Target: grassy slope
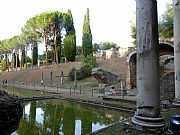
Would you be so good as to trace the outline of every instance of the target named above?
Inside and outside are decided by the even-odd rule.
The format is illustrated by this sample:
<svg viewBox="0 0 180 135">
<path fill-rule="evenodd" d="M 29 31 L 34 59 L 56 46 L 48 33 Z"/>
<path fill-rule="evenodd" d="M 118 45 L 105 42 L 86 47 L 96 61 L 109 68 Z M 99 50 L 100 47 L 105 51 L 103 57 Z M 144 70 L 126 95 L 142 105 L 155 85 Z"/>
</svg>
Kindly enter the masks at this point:
<svg viewBox="0 0 180 135">
<path fill-rule="evenodd" d="M 64 73 L 64 75 L 67 76 L 69 72 L 73 67 L 79 68 L 83 65 L 82 64 L 81 62 L 72 62 L 68 63 L 63 63 L 58 66 L 60 67 L 53 66 L 49 68 L 45 69 L 46 68 L 30 69 L 21 71 L 5 72 L 0 76 L 1 79 L 0 80 L 7 79 L 10 81 L 22 82 L 29 83 L 33 83 L 40 84 L 41 76 L 43 71 L 44 77 L 44 83 L 50 84 L 50 72 L 52 72 L 53 78 L 53 84 L 55 85 L 58 83 L 60 83 L 60 78 L 55 76 L 57 76 L 60 75 L 62 70 Z M 117 75 L 124 74 L 125 74 L 126 64 L 126 58 L 115 58 L 111 59 L 99 61 L 98 60 L 97 66 L 100 67 L 104 68 L 104 69 L 113 73 Z M 90 77 L 77 82 L 78 83 L 78 88 L 80 84 L 84 89 L 89 88 L 92 86 L 97 86 L 98 84 L 98 83 L 94 77 Z M 65 77 L 65 87 L 69 88 L 73 83 L 74 82 L 70 82 L 67 77 Z"/>
</svg>

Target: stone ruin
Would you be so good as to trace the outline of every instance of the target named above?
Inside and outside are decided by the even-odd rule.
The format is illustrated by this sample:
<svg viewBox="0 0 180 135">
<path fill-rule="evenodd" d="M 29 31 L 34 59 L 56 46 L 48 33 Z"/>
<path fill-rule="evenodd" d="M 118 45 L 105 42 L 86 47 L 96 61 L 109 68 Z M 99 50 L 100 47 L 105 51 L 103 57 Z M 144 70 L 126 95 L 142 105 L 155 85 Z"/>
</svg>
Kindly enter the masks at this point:
<svg viewBox="0 0 180 135">
<path fill-rule="evenodd" d="M 162 78 L 161 76 L 160 83 L 160 99 L 162 100 L 166 100 L 173 101 L 175 98 L 175 83 L 174 72 L 172 72 L 165 74 Z"/>
<path fill-rule="evenodd" d="M 18 99 L 14 97 L 9 96 L 7 92 L 3 91 L 0 91 L 0 135 L 8 135 L 12 133 L 18 129 L 19 123 L 21 118 L 23 114 L 23 109 Z"/>
<path fill-rule="evenodd" d="M 98 67 L 99 68 L 93 68 L 92 70 L 92 74 L 97 80 L 100 84 L 105 84 L 109 86 L 109 85 L 113 85 L 119 82 L 120 80 L 118 76 L 110 72 Z"/>
</svg>

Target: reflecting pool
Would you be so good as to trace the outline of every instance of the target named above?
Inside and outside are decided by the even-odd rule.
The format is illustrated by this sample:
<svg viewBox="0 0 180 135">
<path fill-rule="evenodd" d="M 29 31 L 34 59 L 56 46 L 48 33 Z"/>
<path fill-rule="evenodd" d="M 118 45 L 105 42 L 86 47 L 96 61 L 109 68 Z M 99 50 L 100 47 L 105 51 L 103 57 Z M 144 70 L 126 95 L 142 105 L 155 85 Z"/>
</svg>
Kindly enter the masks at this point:
<svg viewBox="0 0 180 135">
<path fill-rule="evenodd" d="M 111 110 L 99 107 L 94 107 L 94 106 L 76 103 L 66 101 L 58 100 L 44 100 L 40 101 L 36 101 L 28 102 L 22 104 L 23 108 L 23 115 L 20 122 L 19 127 L 17 131 L 11 134 L 12 135 L 84 135 L 98 130 L 106 127 L 114 123 L 116 123 L 129 117 L 131 116 L 127 112 Z"/>
</svg>

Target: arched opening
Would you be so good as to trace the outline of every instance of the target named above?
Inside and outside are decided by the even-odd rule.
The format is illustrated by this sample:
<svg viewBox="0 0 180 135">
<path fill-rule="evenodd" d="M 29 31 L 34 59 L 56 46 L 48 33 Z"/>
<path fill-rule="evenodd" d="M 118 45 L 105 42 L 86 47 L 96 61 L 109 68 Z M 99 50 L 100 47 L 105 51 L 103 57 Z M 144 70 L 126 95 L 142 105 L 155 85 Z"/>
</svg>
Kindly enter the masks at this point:
<svg viewBox="0 0 180 135">
<path fill-rule="evenodd" d="M 174 71 L 174 57 L 173 59 L 174 55 L 174 49 L 173 45 L 168 42 L 167 43 L 165 42 L 160 42 L 159 45 L 159 56 L 160 72 L 160 76 L 162 76 L 167 73 Z M 125 77 L 129 80 L 126 80 L 126 82 L 129 82 L 129 88 L 131 89 L 136 88 L 136 51 L 132 51 L 134 52 L 130 53 L 127 59 L 127 61 L 129 68 L 126 69 L 129 70 L 127 73 L 129 72 L 129 77 Z M 169 67 L 166 65 L 170 64 L 170 66 Z"/>
</svg>

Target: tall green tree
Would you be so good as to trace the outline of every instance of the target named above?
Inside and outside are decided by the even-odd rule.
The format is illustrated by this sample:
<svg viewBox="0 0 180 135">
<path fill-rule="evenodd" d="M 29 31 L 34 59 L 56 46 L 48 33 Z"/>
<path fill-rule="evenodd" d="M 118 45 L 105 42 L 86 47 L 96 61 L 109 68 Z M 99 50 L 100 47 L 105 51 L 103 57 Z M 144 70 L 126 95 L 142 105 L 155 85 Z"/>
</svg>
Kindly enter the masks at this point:
<svg viewBox="0 0 180 135">
<path fill-rule="evenodd" d="M 92 38 L 91 30 L 90 25 L 89 10 L 87 7 L 87 11 L 85 16 L 84 16 L 83 31 L 82 41 L 83 55 L 85 57 L 88 55 L 92 55 L 93 51 Z"/>
<path fill-rule="evenodd" d="M 38 43 L 43 41 L 45 45 L 46 51 L 46 67 L 48 63 L 48 52 L 51 48 L 52 59 L 56 60 L 57 65 L 61 60 L 61 58 L 64 52 L 62 47 L 64 38 L 69 39 L 69 37 L 73 38 L 71 43 L 73 43 L 71 49 L 73 48 L 75 53 L 76 51 L 76 38 L 74 24 L 72 14 L 70 10 L 69 9 L 67 13 L 59 12 L 60 11 L 52 12 L 44 12 L 35 16 L 27 21 L 25 25 L 22 29 L 22 32 L 20 36 L 14 36 L 13 38 L 6 40 L 0 42 L 1 45 L 2 43 L 4 47 L 0 46 L 0 55 L 5 57 L 6 61 L 6 66 L 4 67 L 9 67 L 8 64 L 8 55 L 14 52 L 13 57 L 14 55 L 13 62 L 16 63 L 12 66 L 17 68 L 19 64 L 19 58 L 18 54 L 20 50 L 22 51 L 21 66 L 21 68 L 24 64 L 24 59 L 23 57 L 27 58 L 27 53 L 28 48 L 31 48 L 32 52 L 32 65 L 36 65 L 37 64 L 38 56 Z M 25 60 L 27 64 L 27 59 Z M 68 36 L 67 38 L 65 37 Z M 72 61 L 72 56 L 71 59 Z"/>
<path fill-rule="evenodd" d="M 25 31 L 25 28 L 22 28 L 22 32 L 20 36 L 21 44 L 21 49 L 22 53 L 21 58 L 21 70 L 24 65 L 27 69 L 27 64 L 28 60 L 27 57 L 28 59 L 27 52 L 30 47 L 30 44 L 32 40 L 31 39 L 30 37 L 33 35 L 28 32 L 30 31 Z"/>
<path fill-rule="evenodd" d="M 160 38 L 165 39 L 171 39 L 173 36 L 173 5 L 171 4 L 167 4 L 167 8 L 163 15 L 161 17 L 159 23 L 159 34 Z"/>
<path fill-rule="evenodd" d="M 31 46 L 31 55 L 32 59 L 31 63 L 32 61 L 31 65 L 34 66 L 32 65 L 37 65 L 38 61 L 38 42 L 40 42 L 40 36 L 38 32 L 37 31 L 38 27 L 36 21 L 37 18 L 33 17 L 34 18 L 30 18 L 26 23 L 23 29 L 22 30 L 22 37 L 26 39 L 26 44 L 27 42 L 28 46 Z"/>
<path fill-rule="evenodd" d="M 170 39 L 170 41 L 173 37 L 173 8 L 172 4 L 167 4 L 167 8 L 165 12 L 164 12 L 160 18 L 159 25 L 158 23 L 159 31 L 159 37 L 162 39 Z M 134 47 L 136 44 L 136 24 L 132 22 L 131 25 L 131 37 L 132 37 L 134 41 L 133 40 Z"/>
<path fill-rule="evenodd" d="M 75 32 L 74 23 L 72 14 L 70 9 L 68 9 L 68 11 L 64 18 L 64 26 L 66 31 L 66 35 L 72 34 L 73 35 L 76 37 Z M 76 38 L 75 39 L 76 41 Z"/>
<path fill-rule="evenodd" d="M 136 24 L 133 22 L 131 22 L 131 36 L 133 40 L 133 44 L 135 48 L 136 45 Z"/>
<path fill-rule="evenodd" d="M 50 29 L 51 29 L 52 37 L 53 40 L 52 45 L 52 53 L 54 61 L 56 60 L 56 64 L 59 64 L 60 60 L 59 62 L 59 51 L 61 51 L 61 31 L 63 30 L 64 26 L 64 22 L 63 18 L 65 14 L 61 12 L 57 12 L 59 11 L 55 12 L 51 12 L 52 21 L 52 25 Z"/>
<path fill-rule="evenodd" d="M 18 69 L 16 68 L 20 67 L 19 53 L 19 49 L 20 49 L 22 44 L 21 43 L 20 36 L 15 36 L 11 39 L 9 39 L 10 43 L 9 41 L 10 47 L 11 45 L 14 49 L 15 55 L 15 60 L 14 58 L 15 64 L 15 68 Z"/>
<path fill-rule="evenodd" d="M 50 29 L 53 24 L 52 18 L 51 17 L 51 13 L 49 12 L 46 12 L 39 14 L 34 17 L 35 18 L 36 30 L 36 31 L 40 36 L 42 38 L 45 45 L 46 53 L 46 68 L 48 65 L 48 42 L 50 41 L 48 37 L 50 36 Z"/>
<path fill-rule="evenodd" d="M 69 35 L 68 34 L 64 40 L 64 54 L 65 58 L 69 61 L 74 61 L 75 60 L 76 52 L 76 45 L 74 35 L 70 34 Z"/>
<path fill-rule="evenodd" d="M 21 51 L 22 51 L 21 62 L 21 67 L 25 67 L 24 66 L 26 62 L 26 59 L 25 46 L 22 46 Z"/>
<path fill-rule="evenodd" d="M 37 65 L 38 63 L 38 46 L 37 42 L 34 42 L 32 50 L 33 54 L 32 55 L 32 65 Z"/>
<path fill-rule="evenodd" d="M 71 11 L 72 10 L 68 10 L 67 14 L 65 15 L 64 22 L 65 25 L 64 26 L 66 31 L 66 35 L 64 41 L 64 55 L 68 61 L 73 61 L 75 60 L 76 52 L 76 35 L 74 26 L 73 17 Z"/>
</svg>

